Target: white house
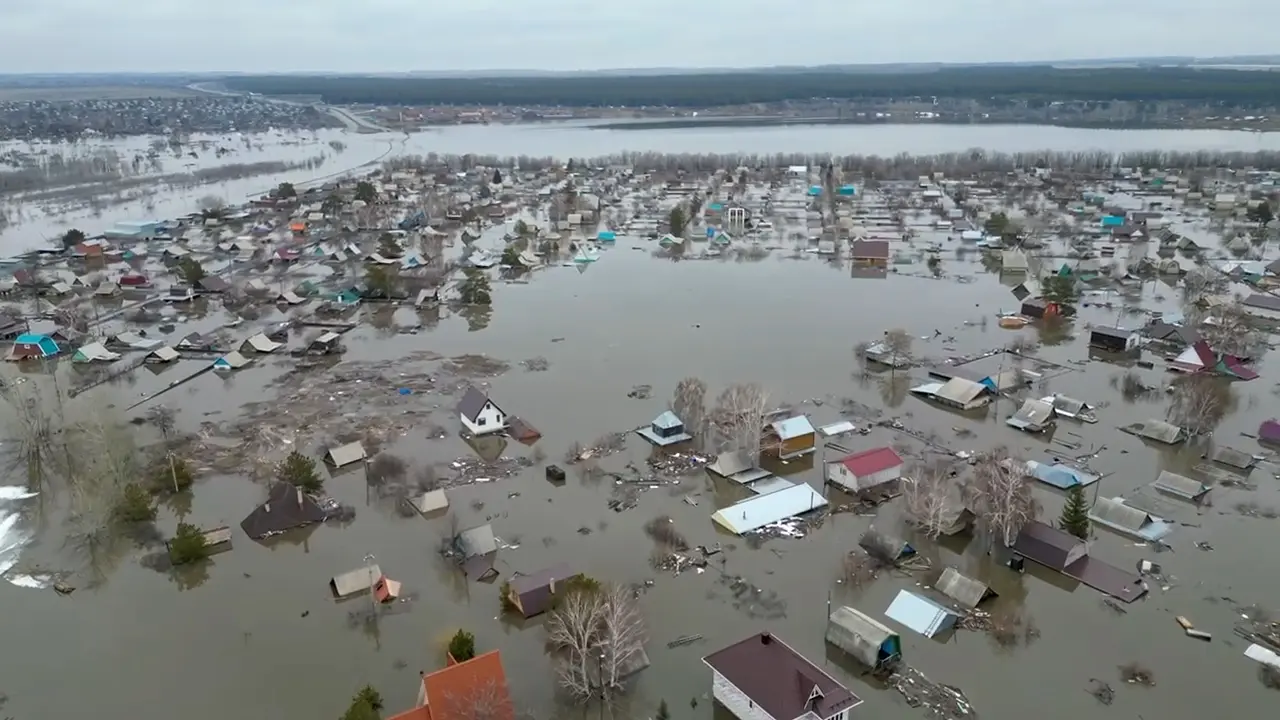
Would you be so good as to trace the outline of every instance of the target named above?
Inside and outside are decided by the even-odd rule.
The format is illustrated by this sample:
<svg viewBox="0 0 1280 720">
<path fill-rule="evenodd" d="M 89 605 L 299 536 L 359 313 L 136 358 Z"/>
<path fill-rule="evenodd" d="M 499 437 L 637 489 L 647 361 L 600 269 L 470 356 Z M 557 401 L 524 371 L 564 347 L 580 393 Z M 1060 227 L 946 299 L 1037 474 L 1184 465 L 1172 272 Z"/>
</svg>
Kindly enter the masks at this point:
<svg viewBox="0 0 1280 720">
<path fill-rule="evenodd" d="M 507 414 L 493 402 L 486 394 L 473 387 L 469 387 L 458 406 L 461 421 L 464 427 L 474 435 L 481 435 L 501 431 L 505 429 L 507 422 Z"/>
<path fill-rule="evenodd" d="M 900 479 L 904 462 L 900 456 L 890 447 L 879 447 L 851 454 L 837 461 L 826 463 L 826 480 L 851 492 L 857 492 Z"/>
<path fill-rule="evenodd" d="M 852 710 L 862 703 L 861 699 L 827 673 L 769 632 L 758 633 L 703 658 L 703 662 L 713 670 L 713 698 L 740 720 L 849 720 Z"/>
</svg>

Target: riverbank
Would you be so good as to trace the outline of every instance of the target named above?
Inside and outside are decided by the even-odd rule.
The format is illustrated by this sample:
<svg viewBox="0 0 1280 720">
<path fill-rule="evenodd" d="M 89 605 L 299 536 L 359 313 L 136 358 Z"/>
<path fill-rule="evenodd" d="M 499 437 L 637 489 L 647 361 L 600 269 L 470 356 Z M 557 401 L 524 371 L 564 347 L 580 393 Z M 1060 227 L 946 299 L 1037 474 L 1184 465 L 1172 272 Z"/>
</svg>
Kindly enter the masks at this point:
<svg viewBox="0 0 1280 720">
<path fill-rule="evenodd" d="M 792 117 L 778 116 L 742 116 L 694 117 L 600 121 L 589 124 L 592 129 L 633 131 L 640 130 L 665 130 L 717 128 L 830 126 L 870 126 L 893 125 L 922 126 L 1008 126 L 1012 121 L 1018 125 L 1100 130 L 1207 130 L 1253 132 L 1280 132 L 1280 119 L 1260 117 L 1248 122 L 1235 119 L 1205 119 L 1189 121 L 1052 119 L 1042 120 L 1031 118 L 1017 120 L 972 118 L 902 118 L 882 119 L 844 116 Z"/>
</svg>

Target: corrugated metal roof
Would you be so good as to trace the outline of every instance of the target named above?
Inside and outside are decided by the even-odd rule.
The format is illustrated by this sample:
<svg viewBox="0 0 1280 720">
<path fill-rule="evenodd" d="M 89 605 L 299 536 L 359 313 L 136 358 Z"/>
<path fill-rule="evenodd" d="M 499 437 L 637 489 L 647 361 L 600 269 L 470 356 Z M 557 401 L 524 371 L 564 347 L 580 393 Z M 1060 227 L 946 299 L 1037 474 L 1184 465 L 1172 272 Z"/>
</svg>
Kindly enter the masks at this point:
<svg viewBox="0 0 1280 720">
<path fill-rule="evenodd" d="M 1201 482 L 1179 474 L 1164 470 L 1151 485 L 1157 490 L 1186 499 L 1193 500 L 1201 496 L 1209 490 L 1209 486 Z"/>
<path fill-rule="evenodd" d="M 925 636 L 930 638 L 953 626 L 958 616 L 953 612 L 932 601 L 906 590 L 901 590 L 884 613 L 887 617 Z"/>
<path fill-rule="evenodd" d="M 774 422 L 772 426 L 774 431 L 782 441 L 801 437 L 813 434 L 815 431 L 807 416 L 802 415 L 797 416 Z"/>
<path fill-rule="evenodd" d="M 809 512 L 826 506 L 828 501 L 807 484 L 801 483 L 787 488 L 748 499 L 718 511 L 711 516 L 713 520 L 735 534 L 743 534 L 782 520 Z"/>
<path fill-rule="evenodd" d="M 1145 540 L 1152 541 L 1159 540 L 1169 534 L 1173 527 L 1172 523 L 1155 518 L 1145 511 L 1126 505 L 1123 498 L 1099 498 L 1095 503 L 1089 515 L 1091 521 L 1125 534 Z"/>
<path fill-rule="evenodd" d="M 964 378 L 956 377 L 943 384 L 935 393 L 939 398 L 962 405 L 966 405 L 972 402 L 988 389 L 983 385 Z"/>
<path fill-rule="evenodd" d="M 867 615 L 851 607 L 843 606 L 834 610 L 829 617 L 825 639 L 848 653 L 866 665 L 874 667 L 878 664 L 880 650 L 887 641 L 898 636 L 895 631 Z"/>
<path fill-rule="evenodd" d="M 366 457 L 366 452 L 360 442 L 354 442 L 329 450 L 327 454 L 328 460 L 336 467 L 341 467 L 362 460 Z"/>
<path fill-rule="evenodd" d="M 335 576 L 331 580 L 331 586 L 336 596 L 342 598 L 365 590 L 369 590 L 377 579 L 382 576 L 382 571 L 377 564 L 367 566 Z"/>
<path fill-rule="evenodd" d="M 667 429 L 682 427 L 683 423 L 672 411 L 668 410 L 663 412 L 652 421 L 652 426 L 656 428 Z"/>
</svg>

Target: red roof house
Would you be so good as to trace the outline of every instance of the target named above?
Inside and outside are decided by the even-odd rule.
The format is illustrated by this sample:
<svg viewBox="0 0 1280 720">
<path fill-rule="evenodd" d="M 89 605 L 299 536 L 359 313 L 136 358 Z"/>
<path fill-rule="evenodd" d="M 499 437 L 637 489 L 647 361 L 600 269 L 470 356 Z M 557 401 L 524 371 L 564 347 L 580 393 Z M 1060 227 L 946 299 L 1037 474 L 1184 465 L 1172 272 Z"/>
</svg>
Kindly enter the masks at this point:
<svg viewBox="0 0 1280 720">
<path fill-rule="evenodd" d="M 827 464 L 827 481 L 852 492 L 859 492 L 872 487 L 900 479 L 904 461 L 891 447 L 879 447 L 851 454 L 837 461 Z"/>
<path fill-rule="evenodd" d="M 510 697 L 500 652 L 495 650 L 422 676 L 417 707 L 388 720 L 471 720 L 478 716 L 490 720 L 514 720 L 514 707 Z"/>
</svg>

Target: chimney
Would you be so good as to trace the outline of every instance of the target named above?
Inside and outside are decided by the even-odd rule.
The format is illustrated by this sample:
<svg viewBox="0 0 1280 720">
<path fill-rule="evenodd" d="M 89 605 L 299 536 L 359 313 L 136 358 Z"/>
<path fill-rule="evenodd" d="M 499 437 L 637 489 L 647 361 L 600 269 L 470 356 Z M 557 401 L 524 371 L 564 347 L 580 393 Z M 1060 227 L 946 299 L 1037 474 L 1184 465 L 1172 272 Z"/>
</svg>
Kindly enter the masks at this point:
<svg viewBox="0 0 1280 720">
<path fill-rule="evenodd" d="M 302 508 L 303 502 L 303 492 L 300 488 L 296 488 L 296 497 L 298 506 Z"/>
<path fill-rule="evenodd" d="M 767 632 L 761 633 L 760 640 L 761 644 L 767 645 L 771 643 L 772 640 L 771 633 Z"/>
</svg>

